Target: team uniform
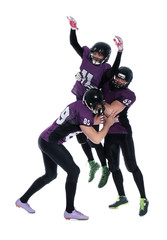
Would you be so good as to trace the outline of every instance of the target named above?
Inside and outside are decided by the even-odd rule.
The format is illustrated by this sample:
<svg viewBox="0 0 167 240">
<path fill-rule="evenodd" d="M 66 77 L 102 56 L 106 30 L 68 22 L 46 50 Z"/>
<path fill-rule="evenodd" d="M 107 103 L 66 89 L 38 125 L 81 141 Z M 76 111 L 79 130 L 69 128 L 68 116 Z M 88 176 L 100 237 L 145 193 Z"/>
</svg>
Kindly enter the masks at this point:
<svg viewBox="0 0 167 240">
<path fill-rule="evenodd" d="M 92 87 L 101 88 L 105 82 L 109 81 L 113 76 L 116 71 L 117 71 L 121 60 L 122 52 L 118 51 L 115 61 L 112 67 L 107 62 L 101 63 L 103 64 L 96 65 L 92 63 L 91 54 L 92 49 L 98 48 L 98 44 L 91 48 L 91 49 L 86 46 L 82 47 L 78 43 L 76 35 L 76 31 L 71 29 L 70 36 L 70 42 L 73 47 L 77 53 L 82 59 L 82 62 L 80 66 L 80 74 L 79 72 L 80 77 L 78 79 L 75 83 L 71 91 L 76 96 L 77 100 L 82 99 L 83 95 L 88 88 Z M 98 187 L 103 187 L 106 183 L 109 175 L 109 171 L 106 165 L 106 160 L 103 147 L 101 143 L 97 145 L 90 142 L 84 134 L 79 134 L 77 137 L 78 142 L 81 144 L 82 148 L 86 155 L 88 159 L 89 163 L 91 169 L 89 175 L 89 182 L 93 180 L 95 172 L 100 168 L 99 164 L 92 160 L 94 159 L 91 149 L 91 146 L 95 148 L 98 156 L 101 163 L 103 174 L 102 172 L 102 177 L 99 183 Z M 108 55 L 106 61 L 108 60 L 110 54 L 105 54 Z M 95 129 L 98 130 L 98 126 L 96 126 Z"/>
<path fill-rule="evenodd" d="M 114 173 L 115 172 L 119 170 L 119 161 L 120 149 L 121 147 L 122 151 L 125 161 L 128 170 L 133 172 L 137 167 L 134 151 L 134 146 L 132 138 L 132 130 L 127 115 L 128 110 L 133 103 L 135 102 L 136 98 L 135 94 L 131 90 L 127 88 L 123 89 L 107 90 L 110 87 L 106 86 L 106 91 L 103 89 L 104 96 L 107 103 L 111 104 L 112 102 L 116 100 L 120 102 L 126 106 L 126 107 L 123 111 L 119 113 L 119 122 L 114 124 L 115 125 L 111 126 L 105 139 L 104 145 L 105 149 L 106 156 L 109 161 L 109 165 L 110 171 Z M 123 195 L 125 194 L 121 194 L 119 195 Z"/>
<path fill-rule="evenodd" d="M 82 62 L 80 67 L 80 71 L 81 79 L 76 81 L 76 82 L 71 91 L 72 91 L 73 94 L 76 95 L 77 99 L 82 99 L 83 96 L 85 92 L 90 86 L 98 88 L 102 78 L 103 74 L 106 70 L 111 68 L 110 64 L 106 63 L 99 65 L 93 65 L 89 58 L 90 53 L 90 49 L 86 46 L 83 47 Z"/>
<path fill-rule="evenodd" d="M 147 210 L 143 210 L 145 205 L 148 204 L 145 193 L 144 183 L 142 174 L 136 162 L 135 151 L 133 139 L 132 134 L 132 130 L 127 114 L 128 110 L 135 101 L 136 97 L 133 91 L 128 88 L 114 88 L 110 90 L 110 84 L 112 83 L 107 82 L 103 87 L 103 92 L 106 102 L 110 104 L 116 100 L 122 103 L 125 107 L 123 111 L 119 113 L 119 122 L 110 127 L 109 131 L 105 138 L 104 142 L 104 146 L 106 157 L 108 160 L 109 168 L 112 173 L 113 179 L 115 183 L 119 196 L 117 202 L 109 206 L 111 208 L 116 208 L 123 204 L 128 203 L 125 193 L 123 185 L 123 177 L 121 171 L 119 167 L 120 157 L 120 149 L 122 152 L 127 170 L 132 173 L 137 186 L 140 193 L 141 200 L 141 204 L 143 204 L 143 208 L 141 206 L 139 215 L 145 215 Z"/>
<path fill-rule="evenodd" d="M 114 63 L 112 68 L 110 64 L 106 63 L 105 63 L 98 65 L 94 65 L 90 60 L 90 54 L 91 50 L 87 46 L 81 47 L 78 43 L 76 36 L 76 31 L 71 29 L 70 36 L 70 40 L 71 44 L 75 50 L 82 59 L 82 62 L 80 66 L 80 72 L 81 78 L 78 80 L 76 82 L 71 90 L 74 95 L 76 95 L 77 99 L 82 99 L 83 95 L 85 92 L 90 86 L 100 88 L 101 86 L 101 81 L 106 81 L 110 79 L 113 75 L 113 72 L 116 72 L 119 66 L 121 60 L 122 52 L 118 52 Z"/>
<path fill-rule="evenodd" d="M 88 219 L 88 217 L 83 215 L 79 212 L 75 210 L 74 205 L 74 199 L 76 190 L 77 182 L 80 171 L 79 167 L 75 163 L 72 156 L 63 144 L 77 134 L 81 133 L 80 125 L 84 125 L 89 127 L 93 126 L 94 120 L 93 113 L 86 107 L 82 101 L 77 101 L 68 105 L 65 109 L 61 114 L 59 118 L 54 121 L 53 124 L 41 133 L 38 141 L 39 147 L 42 152 L 45 168 L 45 174 L 41 177 L 37 179 L 27 191 L 16 203 L 16 205 L 22 206 L 21 204 L 26 204 L 29 198 L 35 193 L 47 184 L 49 183 L 57 177 L 57 167 L 58 165 L 63 168 L 63 170 L 67 172 L 67 176 L 65 188 L 66 190 L 66 206 L 65 217 L 69 218 L 68 217 L 68 213 L 75 211 L 75 214 L 83 219 Z M 23 206 L 23 208 L 30 212 L 34 212 L 27 203 L 27 209 Z"/>
<path fill-rule="evenodd" d="M 132 132 L 131 128 L 127 115 L 127 111 L 136 100 L 136 97 L 134 93 L 129 88 L 121 89 L 117 88 L 119 89 L 110 90 L 110 84 L 108 81 L 103 87 L 102 91 L 104 95 L 105 99 L 106 102 L 110 104 L 114 101 L 116 100 L 120 102 L 127 107 L 120 113 L 119 114 L 119 122 L 110 127 L 108 134 L 127 134 Z"/>
<path fill-rule="evenodd" d="M 79 126 L 81 125 L 92 126 L 93 126 L 94 120 L 92 112 L 85 106 L 81 100 L 79 100 L 67 106 L 58 119 L 40 135 L 45 141 L 50 142 L 57 142 L 58 145 L 63 143 L 65 142 L 74 136 L 82 132 Z"/>
</svg>

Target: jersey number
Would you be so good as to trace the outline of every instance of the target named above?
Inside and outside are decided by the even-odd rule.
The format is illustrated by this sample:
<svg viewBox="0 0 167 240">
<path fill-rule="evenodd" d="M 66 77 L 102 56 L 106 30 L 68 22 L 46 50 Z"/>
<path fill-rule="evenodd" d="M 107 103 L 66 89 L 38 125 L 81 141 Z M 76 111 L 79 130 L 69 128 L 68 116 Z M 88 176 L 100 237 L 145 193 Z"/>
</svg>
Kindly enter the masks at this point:
<svg viewBox="0 0 167 240">
<path fill-rule="evenodd" d="M 80 80 L 82 85 L 85 85 L 83 86 L 87 87 L 91 85 L 91 81 L 93 77 L 94 76 L 90 73 L 88 73 L 84 68 L 82 71 L 82 79 Z"/>
<path fill-rule="evenodd" d="M 62 124 L 70 114 L 69 107 L 69 105 L 61 114 L 59 118 L 57 119 L 56 123 L 58 124 Z"/>
<path fill-rule="evenodd" d="M 84 118 L 84 122 L 83 120 L 84 125 L 88 125 L 89 127 L 90 123 L 90 119 L 89 121 L 87 118 Z"/>
<path fill-rule="evenodd" d="M 123 102 L 127 107 L 130 103 L 131 104 L 132 101 L 128 99 L 124 99 L 126 100 L 123 100 Z"/>
</svg>

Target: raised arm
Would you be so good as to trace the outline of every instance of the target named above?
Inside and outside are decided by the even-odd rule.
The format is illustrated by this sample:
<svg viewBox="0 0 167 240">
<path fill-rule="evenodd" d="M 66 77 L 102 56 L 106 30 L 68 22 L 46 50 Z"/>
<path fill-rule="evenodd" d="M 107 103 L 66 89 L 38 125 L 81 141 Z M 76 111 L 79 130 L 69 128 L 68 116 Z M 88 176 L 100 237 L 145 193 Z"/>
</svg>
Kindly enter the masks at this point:
<svg viewBox="0 0 167 240">
<path fill-rule="evenodd" d="M 70 38 L 70 43 L 75 50 L 79 55 L 82 59 L 83 52 L 83 49 L 78 42 L 76 34 L 76 30 L 78 30 L 77 25 L 77 24 L 74 18 L 70 17 L 67 17 L 69 21 L 70 27 L 71 25 Z"/>
<path fill-rule="evenodd" d="M 104 84 L 112 78 L 113 78 L 113 77 L 116 73 L 119 67 L 121 60 L 122 53 L 124 48 L 123 47 L 123 42 L 122 38 L 121 38 L 117 36 L 115 36 L 114 41 L 118 49 L 117 55 L 116 57 L 113 65 L 110 69 L 106 70 L 102 77 L 102 80 L 99 86 L 99 88 L 102 88 Z"/>
<path fill-rule="evenodd" d="M 118 69 L 120 64 L 122 53 L 124 48 L 123 45 L 123 41 L 121 37 L 117 36 L 116 35 L 114 39 L 113 39 L 118 49 L 118 52 L 116 58 L 112 67 L 112 71 L 115 73 Z"/>
</svg>

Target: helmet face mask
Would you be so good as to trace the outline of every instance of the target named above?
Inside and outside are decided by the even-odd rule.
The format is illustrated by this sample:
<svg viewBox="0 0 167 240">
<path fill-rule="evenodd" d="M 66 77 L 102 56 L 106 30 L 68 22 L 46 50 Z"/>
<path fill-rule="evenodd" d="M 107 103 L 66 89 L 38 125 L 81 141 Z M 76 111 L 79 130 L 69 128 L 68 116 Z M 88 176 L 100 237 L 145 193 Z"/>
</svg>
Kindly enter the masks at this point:
<svg viewBox="0 0 167 240">
<path fill-rule="evenodd" d="M 123 89 L 127 88 L 131 81 L 132 81 L 133 77 L 133 73 L 131 69 L 127 67 L 120 67 L 117 72 L 115 76 L 112 79 L 110 83 L 110 87 L 111 91 L 113 89 Z"/>
<path fill-rule="evenodd" d="M 94 104 L 90 107 L 92 108 L 89 108 L 93 113 L 98 115 L 99 116 L 104 114 L 104 110 L 105 110 L 104 106 L 104 102 L 99 104 L 97 103 L 98 104 Z"/>
<path fill-rule="evenodd" d="M 115 88 L 119 89 L 120 88 L 126 88 L 128 86 L 128 82 L 125 80 L 119 77 L 115 76 L 114 75 L 112 82 L 114 84 Z"/>
<path fill-rule="evenodd" d="M 92 62 L 94 65 L 98 65 L 102 64 L 103 60 L 104 60 L 104 56 L 102 54 L 103 58 L 102 59 L 94 56 L 94 53 L 90 53 L 90 57 L 92 61 Z"/>
<path fill-rule="evenodd" d="M 105 101 L 103 95 L 100 90 L 96 89 L 90 89 L 86 91 L 83 97 L 83 103 L 90 109 L 92 113 L 100 115 L 104 114 L 104 109 L 105 111 L 104 105 Z"/>
<path fill-rule="evenodd" d="M 91 51 L 89 57 L 90 55 L 90 58 L 93 64 L 97 65 L 102 64 L 108 61 L 109 58 L 111 53 L 111 47 L 106 43 L 102 42 L 98 42 L 89 50 Z M 103 59 L 94 57 L 94 53 L 98 53 L 98 54 L 103 56 Z"/>
</svg>

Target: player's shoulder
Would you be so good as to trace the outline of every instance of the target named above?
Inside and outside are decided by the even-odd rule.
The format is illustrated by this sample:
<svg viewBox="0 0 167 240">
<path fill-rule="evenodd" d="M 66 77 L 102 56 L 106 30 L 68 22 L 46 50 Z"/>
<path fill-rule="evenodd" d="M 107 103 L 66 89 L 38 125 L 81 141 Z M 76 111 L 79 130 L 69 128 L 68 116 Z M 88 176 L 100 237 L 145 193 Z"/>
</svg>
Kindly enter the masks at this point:
<svg viewBox="0 0 167 240">
<path fill-rule="evenodd" d="M 90 52 L 90 48 L 87 46 L 83 46 L 83 50 L 85 54 Z"/>
<path fill-rule="evenodd" d="M 124 89 L 125 93 L 126 93 L 132 96 L 136 97 L 136 95 L 130 88 L 126 88 Z"/>
<path fill-rule="evenodd" d="M 125 98 L 131 99 L 132 102 L 135 102 L 136 100 L 136 96 L 134 92 L 130 89 L 128 88 L 124 88 L 126 89 L 122 89 L 122 94 L 121 92 L 122 97 L 127 97 Z"/>
<path fill-rule="evenodd" d="M 75 115 L 77 117 L 90 117 L 92 114 L 90 110 L 86 107 L 82 101 L 83 100 L 76 100 L 76 101 L 69 104 L 68 106 L 70 110 L 70 114 Z"/>
<path fill-rule="evenodd" d="M 130 90 L 132 89 L 126 88 L 124 89 L 121 89 L 122 92 L 128 94 L 136 96 L 135 95 L 134 91 Z"/>
<path fill-rule="evenodd" d="M 111 65 L 108 63 L 104 63 L 106 71 L 107 69 L 111 69 Z"/>
<path fill-rule="evenodd" d="M 79 100 L 75 102 L 75 106 L 76 114 L 78 121 L 82 126 L 82 124 L 85 125 L 91 125 L 89 126 L 93 125 L 94 119 L 93 121 L 93 116 L 92 112 L 88 109 L 82 101 L 83 100 Z"/>
<path fill-rule="evenodd" d="M 91 112 L 85 105 L 82 100 L 78 100 L 74 102 L 75 108 L 77 111 L 83 114 L 86 113 L 91 113 Z"/>
</svg>

